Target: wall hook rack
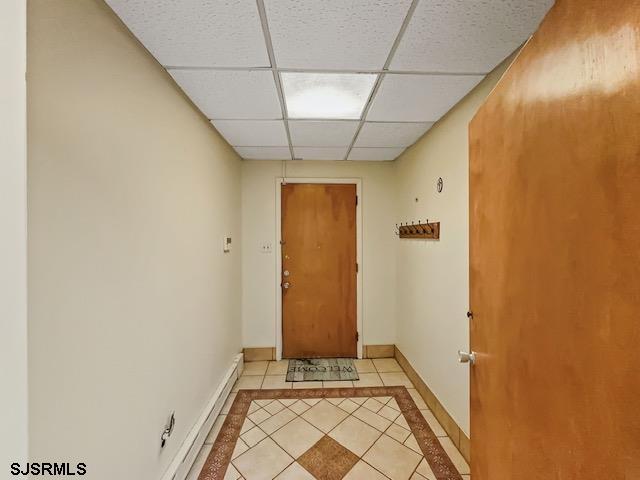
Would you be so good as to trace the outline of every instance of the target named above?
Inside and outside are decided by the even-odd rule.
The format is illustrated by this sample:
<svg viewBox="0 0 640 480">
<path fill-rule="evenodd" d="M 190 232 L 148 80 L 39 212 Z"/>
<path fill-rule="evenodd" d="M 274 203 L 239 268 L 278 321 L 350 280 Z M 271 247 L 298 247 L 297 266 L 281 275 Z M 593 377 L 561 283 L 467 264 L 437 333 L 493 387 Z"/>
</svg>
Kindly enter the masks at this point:
<svg viewBox="0 0 640 480">
<path fill-rule="evenodd" d="M 440 222 L 430 222 L 427 220 L 426 222 L 418 221 L 418 223 L 414 222 L 397 224 L 395 226 L 396 228 L 394 233 L 401 238 L 409 238 L 432 239 L 440 240 Z"/>
</svg>

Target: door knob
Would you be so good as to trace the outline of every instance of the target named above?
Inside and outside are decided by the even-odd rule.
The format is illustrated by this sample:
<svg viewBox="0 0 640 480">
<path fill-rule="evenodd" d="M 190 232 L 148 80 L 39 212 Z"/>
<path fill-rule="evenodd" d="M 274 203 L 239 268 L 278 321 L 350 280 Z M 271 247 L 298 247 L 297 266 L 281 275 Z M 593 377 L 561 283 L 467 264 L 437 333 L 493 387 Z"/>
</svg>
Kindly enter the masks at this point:
<svg viewBox="0 0 640 480">
<path fill-rule="evenodd" d="M 473 365 L 475 363 L 476 359 L 476 353 L 472 351 L 471 353 L 459 350 L 458 353 L 458 359 L 459 363 L 469 363 Z"/>
<path fill-rule="evenodd" d="M 288 289 L 290 287 L 290 283 L 289 282 L 285 282 L 282 284 L 282 288 L 284 289 Z"/>
</svg>

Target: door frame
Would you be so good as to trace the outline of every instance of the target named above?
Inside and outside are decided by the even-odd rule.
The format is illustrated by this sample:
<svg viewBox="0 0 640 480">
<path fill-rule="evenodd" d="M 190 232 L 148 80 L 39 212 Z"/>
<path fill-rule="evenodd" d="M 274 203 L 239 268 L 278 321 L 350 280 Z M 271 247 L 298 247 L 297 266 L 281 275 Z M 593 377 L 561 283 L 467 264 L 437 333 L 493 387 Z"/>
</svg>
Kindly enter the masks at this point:
<svg viewBox="0 0 640 480">
<path fill-rule="evenodd" d="M 341 178 L 317 177 L 309 178 L 301 177 L 291 178 L 287 177 L 285 183 L 316 184 L 351 184 L 356 185 L 356 193 L 358 200 L 356 207 L 356 258 L 359 267 L 356 280 L 357 328 L 358 333 L 357 348 L 357 358 L 362 359 L 364 333 L 362 320 L 363 270 L 362 245 L 362 178 Z M 282 208 L 281 201 L 281 186 L 285 180 L 283 177 L 276 177 L 275 182 L 276 227 L 275 258 L 275 268 L 276 318 L 276 360 L 281 360 L 283 343 L 282 325 L 283 323 L 281 277 L 282 267 L 282 259 L 281 242 L 282 238 L 281 225 Z"/>
</svg>

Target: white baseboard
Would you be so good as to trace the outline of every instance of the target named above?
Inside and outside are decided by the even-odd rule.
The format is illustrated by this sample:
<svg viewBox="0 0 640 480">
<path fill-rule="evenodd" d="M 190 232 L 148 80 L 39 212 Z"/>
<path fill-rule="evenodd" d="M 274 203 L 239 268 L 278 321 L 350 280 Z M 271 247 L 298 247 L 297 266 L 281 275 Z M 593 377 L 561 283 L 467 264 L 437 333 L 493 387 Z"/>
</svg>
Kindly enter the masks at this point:
<svg viewBox="0 0 640 480">
<path fill-rule="evenodd" d="M 238 354 L 234 359 L 223 380 L 214 393 L 198 420 L 185 439 L 179 450 L 162 477 L 162 480 L 184 480 L 187 476 L 191 467 L 207 436 L 215 420 L 220 413 L 225 402 L 237 378 L 241 375 L 243 368 L 243 354 Z"/>
</svg>

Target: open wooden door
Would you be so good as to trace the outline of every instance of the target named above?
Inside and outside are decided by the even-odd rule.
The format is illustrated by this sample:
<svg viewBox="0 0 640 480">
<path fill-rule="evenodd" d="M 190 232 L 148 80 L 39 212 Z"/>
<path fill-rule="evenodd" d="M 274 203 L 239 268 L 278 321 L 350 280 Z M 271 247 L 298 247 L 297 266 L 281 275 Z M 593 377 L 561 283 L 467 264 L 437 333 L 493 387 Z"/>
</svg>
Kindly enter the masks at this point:
<svg viewBox="0 0 640 480">
<path fill-rule="evenodd" d="M 470 258 L 471 346 L 478 356 L 471 375 L 471 448 L 473 480 L 640 480 L 640 0 L 558 0 L 531 41 L 527 44 L 474 119 L 470 128 Z"/>
<path fill-rule="evenodd" d="M 303 184 L 289 183 L 281 186 L 282 202 L 282 272 L 283 358 L 357 357 L 357 333 L 356 208 L 356 184 Z"/>
</svg>

